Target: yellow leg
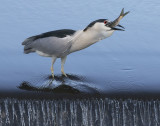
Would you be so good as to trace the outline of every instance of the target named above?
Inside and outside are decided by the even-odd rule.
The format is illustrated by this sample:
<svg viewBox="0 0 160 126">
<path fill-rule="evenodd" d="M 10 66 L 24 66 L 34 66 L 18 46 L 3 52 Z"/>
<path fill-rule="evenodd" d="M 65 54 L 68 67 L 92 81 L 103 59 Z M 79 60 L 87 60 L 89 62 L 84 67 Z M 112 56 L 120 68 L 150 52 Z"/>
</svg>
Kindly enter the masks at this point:
<svg viewBox="0 0 160 126">
<path fill-rule="evenodd" d="M 54 73 L 53 66 L 51 66 L 51 71 L 53 79 L 54 77 Z"/>
<path fill-rule="evenodd" d="M 64 71 L 64 66 L 67 56 L 62 58 L 61 59 L 61 68 L 62 76 L 63 74 L 66 78 L 67 76 Z"/>
<path fill-rule="evenodd" d="M 56 58 L 54 56 L 52 59 L 51 71 L 53 79 L 54 79 L 54 71 L 53 66 L 56 60 Z"/>
</svg>

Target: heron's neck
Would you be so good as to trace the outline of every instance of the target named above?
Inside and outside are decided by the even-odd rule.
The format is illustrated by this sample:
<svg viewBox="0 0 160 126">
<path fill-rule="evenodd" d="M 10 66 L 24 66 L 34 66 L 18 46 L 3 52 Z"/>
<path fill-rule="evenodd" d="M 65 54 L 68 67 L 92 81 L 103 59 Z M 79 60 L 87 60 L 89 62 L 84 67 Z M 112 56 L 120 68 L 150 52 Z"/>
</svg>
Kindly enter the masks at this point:
<svg viewBox="0 0 160 126">
<path fill-rule="evenodd" d="M 86 48 L 91 45 L 99 41 L 100 40 L 104 39 L 105 37 L 99 34 L 95 31 L 96 32 L 92 31 L 88 31 L 90 30 L 86 31 L 80 30 L 81 31 L 77 31 L 74 36 L 76 36 L 74 40 L 73 38 L 72 44 L 72 48 L 71 46 L 70 52 L 73 52 Z"/>
</svg>

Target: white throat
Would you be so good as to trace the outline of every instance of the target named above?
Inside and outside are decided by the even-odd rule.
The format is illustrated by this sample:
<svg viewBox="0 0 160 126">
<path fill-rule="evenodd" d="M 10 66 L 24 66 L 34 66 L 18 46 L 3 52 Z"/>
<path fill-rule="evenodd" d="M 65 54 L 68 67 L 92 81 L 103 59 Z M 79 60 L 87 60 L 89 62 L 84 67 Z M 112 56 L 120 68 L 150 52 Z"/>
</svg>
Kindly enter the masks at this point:
<svg viewBox="0 0 160 126">
<path fill-rule="evenodd" d="M 105 31 L 101 32 L 103 31 L 99 32 L 95 30 L 89 29 L 86 31 L 80 30 L 76 32 L 74 36 L 73 35 L 71 50 L 70 48 L 70 53 L 86 48 L 91 45 L 99 41 L 108 37 L 112 35 L 114 31 L 113 30 L 111 31 L 107 31 L 107 32 Z M 75 35 L 75 40 L 74 38 Z"/>
</svg>

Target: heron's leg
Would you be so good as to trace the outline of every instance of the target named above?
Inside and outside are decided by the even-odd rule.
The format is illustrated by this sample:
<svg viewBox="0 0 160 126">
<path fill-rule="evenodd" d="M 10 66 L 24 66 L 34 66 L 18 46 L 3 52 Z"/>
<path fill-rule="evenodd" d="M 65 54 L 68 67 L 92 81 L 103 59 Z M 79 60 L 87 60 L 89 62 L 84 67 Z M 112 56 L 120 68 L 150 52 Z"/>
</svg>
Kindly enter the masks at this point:
<svg viewBox="0 0 160 126">
<path fill-rule="evenodd" d="M 67 56 L 63 57 L 61 59 L 61 71 L 64 76 L 67 77 L 67 76 L 64 71 L 64 66 Z"/>
<path fill-rule="evenodd" d="M 56 60 L 56 57 L 52 57 L 52 63 L 51 68 L 52 76 L 54 79 L 54 71 L 53 66 Z"/>
</svg>

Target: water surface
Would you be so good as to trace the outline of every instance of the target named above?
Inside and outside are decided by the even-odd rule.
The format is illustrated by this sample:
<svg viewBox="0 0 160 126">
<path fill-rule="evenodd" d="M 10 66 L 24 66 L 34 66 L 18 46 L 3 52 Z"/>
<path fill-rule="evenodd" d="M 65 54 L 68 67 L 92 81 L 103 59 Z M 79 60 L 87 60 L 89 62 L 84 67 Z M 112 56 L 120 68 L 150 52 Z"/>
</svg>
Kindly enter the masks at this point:
<svg viewBox="0 0 160 126">
<path fill-rule="evenodd" d="M 60 125 L 89 126 L 93 125 L 100 126 L 160 126 L 160 106 L 159 101 L 160 93 L 160 44 L 159 42 L 160 38 L 159 34 L 160 28 L 160 1 L 156 0 L 127 0 L 114 1 L 104 0 L 85 0 L 77 1 L 71 0 L 67 1 L 61 0 L 52 0 L 26 1 L 18 0 L 14 1 L 6 0 L 2 0 L 0 6 L 0 95 L 0 125 L 30 125 Z M 50 69 L 51 63 L 51 58 L 41 57 L 34 53 L 26 55 L 23 52 L 23 46 L 20 44 L 28 37 L 53 30 L 62 29 L 72 29 L 76 30 L 83 29 L 91 22 L 96 19 L 105 18 L 113 21 L 119 14 L 122 8 L 131 12 L 119 23 L 127 29 L 123 32 L 116 32 L 110 37 L 95 44 L 84 50 L 72 54 L 68 56 L 65 66 L 65 72 L 69 75 L 68 79 L 60 75 L 60 60 L 57 60 L 54 66 L 56 77 L 53 82 Z"/>
<path fill-rule="evenodd" d="M 68 79 L 64 82 L 70 86 L 79 86 L 84 85 L 98 90 L 101 92 L 126 92 L 130 93 L 138 91 L 151 92 L 159 92 L 160 90 L 159 81 L 160 69 L 159 65 L 160 63 L 159 36 L 160 26 L 159 24 L 160 16 L 159 12 L 160 8 L 160 2 L 155 0 L 135 1 L 127 1 L 122 0 L 118 2 L 114 1 L 84 1 L 69 1 L 65 2 L 61 0 L 57 1 L 24 1 L 19 0 L 13 2 L 13 1 L 5 0 L 0 6 L 1 16 L 0 25 L 1 23 L 0 38 L 1 43 L 0 50 L 0 78 L 1 90 L 13 91 L 21 91 L 16 87 L 27 81 L 34 86 L 44 86 L 50 79 L 43 79 L 51 75 L 50 69 L 51 63 L 51 58 L 41 57 L 36 54 L 31 54 L 27 55 L 23 54 L 23 49 L 21 42 L 27 37 L 49 31 L 58 29 L 67 28 L 78 30 L 79 29 L 83 29 L 92 21 L 101 18 L 105 18 L 113 20 L 118 16 L 122 8 L 124 7 L 126 11 L 132 12 L 126 16 L 120 23 L 126 28 L 126 32 L 116 32 L 110 37 L 102 41 L 97 43 L 86 49 L 72 54 L 68 56 L 65 66 L 65 71 L 70 75 L 78 76 L 82 80 L 78 81 Z M 60 76 L 60 61 L 58 60 L 54 66 L 56 75 Z M 53 85 L 58 85 L 62 83 L 57 81 L 58 82 L 53 82 Z"/>
</svg>

